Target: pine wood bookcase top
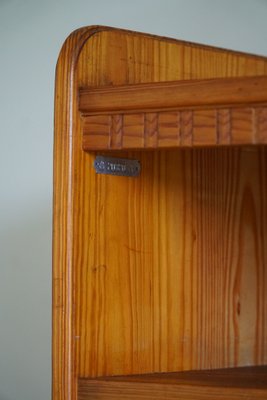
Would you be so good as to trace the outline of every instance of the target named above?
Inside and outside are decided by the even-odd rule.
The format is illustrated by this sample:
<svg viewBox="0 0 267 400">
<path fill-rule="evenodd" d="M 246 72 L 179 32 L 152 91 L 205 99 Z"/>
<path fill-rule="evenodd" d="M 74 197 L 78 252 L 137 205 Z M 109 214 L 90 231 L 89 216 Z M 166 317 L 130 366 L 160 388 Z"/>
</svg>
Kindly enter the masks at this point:
<svg viewBox="0 0 267 400">
<path fill-rule="evenodd" d="M 263 399 L 267 398 L 267 90 L 267 58 L 147 34 L 100 26 L 80 28 L 68 37 L 60 53 L 56 73 L 55 108 L 53 266 L 53 400 L 138 399 Z M 133 176 L 119 176 L 97 173 L 93 167 L 97 156 L 130 160 L 140 167 L 140 174 Z"/>
</svg>

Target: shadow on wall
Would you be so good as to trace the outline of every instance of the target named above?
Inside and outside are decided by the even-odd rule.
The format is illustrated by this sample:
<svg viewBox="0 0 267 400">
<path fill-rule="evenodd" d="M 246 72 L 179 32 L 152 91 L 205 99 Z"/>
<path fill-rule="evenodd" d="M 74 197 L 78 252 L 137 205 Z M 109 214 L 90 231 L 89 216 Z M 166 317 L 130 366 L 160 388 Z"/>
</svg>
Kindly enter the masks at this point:
<svg viewBox="0 0 267 400">
<path fill-rule="evenodd" d="M 27 206 L 28 215 L 20 215 L 16 218 L 12 215 L 7 215 L 8 220 L 0 225 L 0 244 L 1 248 L 0 267 L 0 350 L 1 359 L 0 366 L 0 375 L 1 379 L 0 400 L 15 400 L 19 399 L 36 400 L 47 400 L 47 390 L 50 384 L 51 346 L 51 247 L 52 240 L 51 223 L 52 216 L 51 209 L 34 211 L 34 207 Z"/>
</svg>

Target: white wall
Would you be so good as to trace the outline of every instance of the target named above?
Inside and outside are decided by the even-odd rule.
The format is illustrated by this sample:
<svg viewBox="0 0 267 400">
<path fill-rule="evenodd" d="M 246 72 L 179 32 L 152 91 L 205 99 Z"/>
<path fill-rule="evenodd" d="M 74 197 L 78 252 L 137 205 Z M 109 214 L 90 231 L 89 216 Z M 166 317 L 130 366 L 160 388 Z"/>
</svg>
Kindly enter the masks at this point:
<svg viewBox="0 0 267 400">
<path fill-rule="evenodd" d="M 0 183 L 0 339 L 0 400 L 50 400 L 51 298 L 51 250 L 53 119 L 54 69 L 60 48 L 66 36 L 73 30 L 81 26 L 95 24 L 109 25 L 169 36 L 245 51 L 267 55 L 267 0 L 73 0 L 0 0 Z"/>
</svg>

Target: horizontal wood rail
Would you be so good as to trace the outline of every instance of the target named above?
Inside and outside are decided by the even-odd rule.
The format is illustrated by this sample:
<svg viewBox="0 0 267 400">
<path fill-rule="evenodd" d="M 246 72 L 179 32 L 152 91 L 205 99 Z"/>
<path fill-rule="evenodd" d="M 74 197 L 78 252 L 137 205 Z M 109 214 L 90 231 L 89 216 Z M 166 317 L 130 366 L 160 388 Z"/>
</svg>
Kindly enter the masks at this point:
<svg viewBox="0 0 267 400">
<path fill-rule="evenodd" d="M 114 400 L 124 399 L 131 400 L 139 399 L 150 400 L 162 399 L 169 400 L 200 400 L 215 399 L 226 400 L 257 399 L 265 400 L 267 397 L 267 367 L 245 367 L 243 368 L 234 368 L 217 370 L 154 374 L 134 376 L 115 377 L 111 377 L 95 379 L 80 379 L 78 382 L 78 400 L 89 400 L 93 399 Z"/>
<path fill-rule="evenodd" d="M 131 85 L 119 86 L 100 88 L 81 88 L 79 95 L 79 110 L 84 114 L 109 113 L 126 113 L 138 111 L 152 110 L 194 108 L 201 107 L 240 106 L 249 105 L 267 102 L 267 76 L 260 76 L 256 77 L 232 78 L 227 78 L 200 80 L 192 80 Z"/>
</svg>

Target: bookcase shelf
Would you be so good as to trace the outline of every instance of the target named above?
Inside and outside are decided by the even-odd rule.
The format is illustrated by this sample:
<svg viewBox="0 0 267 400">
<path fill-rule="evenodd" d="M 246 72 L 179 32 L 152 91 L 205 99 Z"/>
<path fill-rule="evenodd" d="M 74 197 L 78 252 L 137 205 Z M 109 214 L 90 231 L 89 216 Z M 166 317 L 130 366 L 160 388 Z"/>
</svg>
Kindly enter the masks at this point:
<svg viewBox="0 0 267 400">
<path fill-rule="evenodd" d="M 66 40 L 59 57 L 56 75 L 55 110 L 53 268 L 53 400 L 126 399 L 267 399 L 266 377 L 267 350 L 267 58 L 261 57 L 113 28 L 94 26 L 77 30 Z M 104 167 L 98 171 L 95 167 L 100 155 Z"/>
<path fill-rule="evenodd" d="M 81 89 L 79 97 L 79 109 L 84 117 L 83 134 L 83 149 L 87 151 L 96 150 L 143 149 L 206 146 L 260 144 L 267 144 L 267 125 L 266 121 L 267 113 L 267 76 L 256 77 L 208 79 L 171 82 L 160 82 L 145 84 Z"/>
<path fill-rule="evenodd" d="M 111 400 L 122 399 L 133 400 L 137 398 L 149 400 L 158 399 L 172 400 L 177 399 L 193 400 L 218 399 L 222 400 L 249 399 L 266 399 L 267 383 L 267 367 L 253 367 L 233 368 L 209 371 L 196 371 L 134 376 L 106 377 L 95 379 L 79 379 L 78 390 L 80 400 L 96 399 Z"/>
</svg>

